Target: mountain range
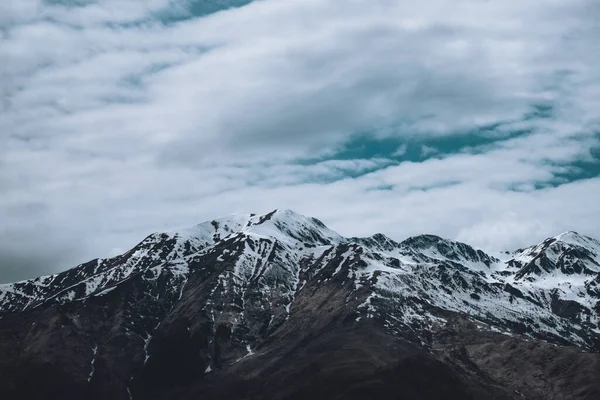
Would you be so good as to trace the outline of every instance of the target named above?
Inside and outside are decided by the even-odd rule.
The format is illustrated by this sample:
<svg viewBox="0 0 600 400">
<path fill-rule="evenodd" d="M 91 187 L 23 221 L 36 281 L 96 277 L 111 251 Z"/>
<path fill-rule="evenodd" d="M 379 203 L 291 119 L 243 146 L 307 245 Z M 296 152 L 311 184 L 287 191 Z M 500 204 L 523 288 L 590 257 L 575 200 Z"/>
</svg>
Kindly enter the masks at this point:
<svg viewBox="0 0 600 400">
<path fill-rule="evenodd" d="M 0 398 L 11 399 L 365 399 L 600 399 L 600 241 L 574 232 L 566 232 L 524 249 L 494 254 L 433 235 L 420 235 L 398 242 L 380 233 L 366 238 L 344 237 L 326 227 L 321 221 L 284 209 L 262 215 L 238 214 L 205 222 L 190 228 L 151 234 L 129 251 L 113 258 L 95 259 L 60 273 L 0 286 Z"/>
</svg>

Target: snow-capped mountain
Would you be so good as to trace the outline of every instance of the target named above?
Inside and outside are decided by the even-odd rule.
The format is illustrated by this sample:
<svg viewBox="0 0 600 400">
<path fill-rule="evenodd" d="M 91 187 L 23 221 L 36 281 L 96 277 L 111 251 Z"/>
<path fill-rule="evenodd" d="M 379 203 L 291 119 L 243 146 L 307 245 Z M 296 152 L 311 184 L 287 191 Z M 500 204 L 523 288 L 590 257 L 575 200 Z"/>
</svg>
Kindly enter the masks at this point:
<svg viewBox="0 0 600 400">
<path fill-rule="evenodd" d="M 600 350 L 600 241 L 570 231 L 531 247 L 495 257 L 468 245 L 427 234 L 397 242 L 379 233 L 367 238 L 345 238 L 316 220 L 285 209 L 262 215 L 235 215 L 202 223 L 190 228 L 150 235 L 127 253 L 110 259 L 96 259 L 59 274 L 0 286 L 0 388 L 18 398 L 43 398 L 28 382 L 33 382 L 64 398 L 190 398 L 202 393 L 212 398 L 254 390 L 254 398 L 292 398 L 302 387 L 285 397 L 289 386 L 273 397 L 248 382 L 283 372 L 286 356 L 297 366 L 323 363 L 318 352 L 304 354 L 305 349 L 332 337 L 351 348 L 359 336 L 368 343 L 376 335 L 382 335 L 375 348 L 389 341 L 394 349 L 407 346 L 422 358 L 436 360 L 434 370 L 442 369 L 465 384 L 456 386 L 473 398 L 548 398 L 548 392 L 531 387 L 530 382 L 499 389 L 504 383 L 471 354 L 454 354 L 457 346 L 510 341 L 555 346 L 588 355 Z M 377 364 L 382 369 L 393 352 L 389 347 L 378 361 L 368 360 L 366 370 Z M 296 371 L 280 378 L 284 381 L 304 372 Z M 578 355 L 571 363 L 584 363 Z"/>
</svg>

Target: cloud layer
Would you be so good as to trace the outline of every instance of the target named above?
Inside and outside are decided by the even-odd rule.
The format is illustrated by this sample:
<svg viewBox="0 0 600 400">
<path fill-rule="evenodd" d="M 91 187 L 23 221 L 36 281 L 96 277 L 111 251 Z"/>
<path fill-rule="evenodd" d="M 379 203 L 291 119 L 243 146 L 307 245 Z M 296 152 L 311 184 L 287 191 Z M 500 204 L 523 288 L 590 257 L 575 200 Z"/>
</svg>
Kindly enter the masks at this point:
<svg viewBox="0 0 600 400">
<path fill-rule="evenodd" d="M 431 232 L 493 250 L 523 246 L 569 228 L 600 237 L 599 179 L 596 172 L 600 142 L 600 24 L 600 7 L 594 0 L 554 1 L 516 0 L 483 2 L 474 0 L 376 1 L 285 0 L 200 2 L 169 0 L 23 1 L 0 8 L 0 282 L 61 270 L 93 256 L 106 256 L 127 248 L 152 231 L 186 225 L 233 212 L 259 212 L 288 207 L 320 218 L 344 235 L 366 235 L 381 231 L 400 239 L 412 234 Z M 345 149 L 361 137 L 368 137 L 370 144 L 349 154 Z M 389 147 L 373 156 L 373 142 Z"/>
</svg>

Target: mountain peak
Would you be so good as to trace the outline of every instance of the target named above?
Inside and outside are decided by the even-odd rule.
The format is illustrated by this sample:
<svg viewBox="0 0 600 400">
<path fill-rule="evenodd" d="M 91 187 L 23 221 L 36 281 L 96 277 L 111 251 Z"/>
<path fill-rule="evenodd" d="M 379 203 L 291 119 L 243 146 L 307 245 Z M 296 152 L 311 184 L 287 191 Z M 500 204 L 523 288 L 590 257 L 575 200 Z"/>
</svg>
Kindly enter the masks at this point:
<svg viewBox="0 0 600 400">
<path fill-rule="evenodd" d="M 536 245 L 518 251 L 512 265 L 520 265 L 521 267 L 515 278 L 520 279 L 524 278 L 533 279 L 537 276 L 555 275 L 559 273 L 566 275 L 580 274 L 591 275 L 600 272 L 600 242 L 595 239 L 582 235 L 574 231 L 567 231 L 556 236 L 551 237 Z"/>
<path fill-rule="evenodd" d="M 430 234 L 422 234 L 420 235 L 412 236 L 408 238 L 401 242 L 401 244 L 408 246 L 420 248 L 427 248 L 440 242 L 446 240 L 436 235 Z"/>
<path fill-rule="evenodd" d="M 305 216 L 288 209 L 277 209 L 269 213 L 259 216 L 253 217 L 242 230 L 242 231 L 271 237 L 282 242 L 298 242 L 313 245 L 320 245 L 336 243 L 343 241 L 343 237 L 330 229 L 318 219 Z"/>
<path fill-rule="evenodd" d="M 568 230 L 554 237 L 558 239 L 565 237 L 567 238 L 572 237 L 579 237 L 581 236 L 578 232 L 570 230 Z"/>
<path fill-rule="evenodd" d="M 166 232 L 170 237 L 175 236 L 185 241 L 202 243 L 206 246 L 233 234 L 240 233 L 259 235 L 272 238 L 285 243 L 299 242 L 317 245 L 336 243 L 343 240 L 342 236 L 326 227 L 321 221 L 315 218 L 305 216 L 289 209 L 276 209 L 265 214 L 250 214 L 238 213 L 208 221 L 203 222 L 192 227 Z"/>
<path fill-rule="evenodd" d="M 600 255 L 600 241 L 597 240 L 574 231 L 566 231 L 554 237 L 555 240 L 572 245 L 594 248 L 598 250 L 598 254 Z"/>
</svg>

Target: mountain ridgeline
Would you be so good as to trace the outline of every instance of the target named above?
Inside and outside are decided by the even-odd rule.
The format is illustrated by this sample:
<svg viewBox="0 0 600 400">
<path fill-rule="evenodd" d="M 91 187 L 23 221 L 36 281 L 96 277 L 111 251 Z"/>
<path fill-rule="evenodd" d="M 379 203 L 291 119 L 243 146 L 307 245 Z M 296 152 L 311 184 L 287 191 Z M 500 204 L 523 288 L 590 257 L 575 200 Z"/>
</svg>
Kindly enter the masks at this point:
<svg viewBox="0 0 600 400">
<path fill-rule="evenodd" d="M 365 399 L 600 399 L 600 241 L 570 231 L 527 248 L 492 256 L 465 244 L 430 235 L 415 236 L 399 243 L 381 234 L 365 238 L 346 238 L 327 228 L 321 221 L 286 210 L 277 210 L 265 215 L 236 215 L 211 221 L 183 230 L 152 234 L 126 253 L 113 258 L 92 260 L 62 273 L 0 286 L 0 398 L 7 399 Z"/>
</svg>

